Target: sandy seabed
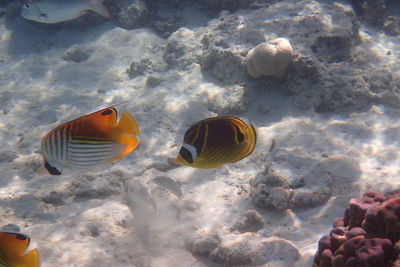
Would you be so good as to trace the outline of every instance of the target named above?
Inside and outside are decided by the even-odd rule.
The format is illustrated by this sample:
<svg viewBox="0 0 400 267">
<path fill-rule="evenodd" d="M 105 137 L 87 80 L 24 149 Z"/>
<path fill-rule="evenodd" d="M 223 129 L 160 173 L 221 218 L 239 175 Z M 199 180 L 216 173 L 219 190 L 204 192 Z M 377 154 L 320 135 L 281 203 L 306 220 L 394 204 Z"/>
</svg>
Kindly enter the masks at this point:
<svg viewBox="0 0 400 267">
<path fill-rule="evenodd" d="M 357 197 L 370 188 L 384 192 L 399 189 L 399 160 L 400 109 L 383 101 L 375 103 L 364 99 L 366 103 L 362 109 L 347 108 L 320 112 L 297 104 L 299 94 L 282 90 L 283 84 L 257 80 L 258 86 L 250 89 L 252 97 L 229 95 L 236 87 L 226 82 L 229 77 L 242 77 L 245 73 L 229 73 L 222 77 L 214 74 L 219 70 L 207 71 L 199 47 L 221 18 L 231 19 L 225 12 L 214 20 L 193 8 L 186 7 L 181 9 L 184 25 L 167 39 L 161 37 L 150 28 L 124 29 L 111 20 L 82 28 L 41 25 L 22 19 L 17 13 L 0 16 L 0 224 L 32 236 L 32 246 L 39 249 L 42 266 L 175 266 L 230 266 L 235 260 L 243 265 L 280 266 L 310 266 L 320 237 L 331 229 L 333 218 L 341 217 L 350 198 Z M 131 100 L 117 108 L 130 112 L 137 120 L 141 131 L 139 148 L 113 165 L 102 166 L 84 173 L 73 173 L 60 176 L 40 176 L 35 173 L 41 165 L 40 140 L 44 134 L 59 124 L 126 100 Z M 184 133 L 189 126 L 203 118 L 231 113 L 256 126 L 258 134 L 258 144 L 253 154 L 239 162 L 213 170 L 199 170 L 172 164 L 181 144 Z M 363 57 L 357 69 L 363 73 L 363 64 L 390 71 L 398 79 L 399 39 L 361 26 L 359 33 L 360 42 L 352 48 Z M 270 205 L 263 208 L 256 204 L 254 181 L 265 175 L 266 169 L 277 172 L 291 183 L 301 179 L 301 186 L 288 187 L 305 200 L 292 209 L 279 210 Z M 122 185 L 132 178 L 144 184 L 153 196 L 158 210 L 146 221 L 149 228 L 140 230 L 134 219 L 145 215 L 132 213 L 124 199 Z M 305 16 L 318 6 L 318 1 L 294 1 L 298 6 L 282 0 L 279 6 L 271 6 L 264 19 L 271 21 L 280 19 L 293 8 L 301 16 Z M 235 228 L 242 215 L 252 209 L 260 213 L 266 225 L 253 233 L 242 233 Z M 150 179 L 162 175 L 171 177 L 181 185 L 183 196 L 180 200 L 166 191 L 160 190 Z M 241 18 L 236 22 L 238 29 L 262 13 L 238 10 L 234 15 Z M 296 54 L 306 45 L 300 39 L 280 35 L 290 40 Z M 147 66 L 138 76 L 127 72 L 133 62 Z M 244 36 L 231 36 L 231 44 Z M 265 32 L 266 39 L 279 34 Z M 347 68 L 357 68 L 345 62 Z M 242 82 L 239 89 L 247 88 Z M 195 241 L 206 240 L 200 245 Z"/>
</svg>

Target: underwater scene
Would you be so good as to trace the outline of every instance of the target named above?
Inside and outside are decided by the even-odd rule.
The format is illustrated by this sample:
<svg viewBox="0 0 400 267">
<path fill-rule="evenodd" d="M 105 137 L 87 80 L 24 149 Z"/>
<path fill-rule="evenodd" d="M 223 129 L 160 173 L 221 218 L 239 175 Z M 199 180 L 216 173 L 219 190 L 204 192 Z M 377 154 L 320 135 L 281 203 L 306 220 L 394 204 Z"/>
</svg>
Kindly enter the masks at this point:
<svg viewBox="0 0 400 267">
<path fill-rule="evenodd" d="M 0 0 L 0 266 L 15 267 L 107 267 L 210 267 L 243 266 L 286 267 L 385 267 L 400 265 L 400 1 L 393 0 L 77 0 Z"/>
</svg>

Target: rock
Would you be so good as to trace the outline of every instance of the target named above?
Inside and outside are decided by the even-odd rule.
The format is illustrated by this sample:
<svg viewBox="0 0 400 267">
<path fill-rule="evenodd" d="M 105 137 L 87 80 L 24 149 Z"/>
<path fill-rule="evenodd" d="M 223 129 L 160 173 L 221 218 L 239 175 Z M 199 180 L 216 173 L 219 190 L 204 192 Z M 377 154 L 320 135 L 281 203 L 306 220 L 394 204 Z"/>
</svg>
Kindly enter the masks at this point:
<svg viewBox="0 0 400 267">
<path fill-rule="evenodd" d="M 241 114 L 247 111 L 248 108 L 254 99 L 256 97 L 250 91 L 243 86 L 239 85 L 233 85 L 226 87 L 215 93 L 209 95 L 209 102 L 208 106 L 210 111 L 217 113 L 218 115 L 237 114 Z"/>
<path fill-rule="evenodd" d="M 386 33 L 395 36 L 400 35 L 400 17 L 398 16 L 388 16 L 385 20 L 384 25 L 383 23 L 383 28 Z"/>
<path fill-rule="evenodd" d="M 294 94 L 298 94 L 303 92 L 312 91 L 313 94 L 316 94 L 315 87 L 318 83 L 320 79 L 319 75 L 320 75 L 321 66 L 319 62 L 314 55 L 303 53 L 301 54 L 294 54 L 292 63 L 289 67 L 286 82 L 286 87 L 288 92 Z"/>
<path fill-rule="evenodd" d="M 299 189 L 293 192 L 293 196 L 292 200 L 293 204 L 293 207 L 312 207 L 320 205 L 324 203 L 328 200 L 331 195 L 331 190 L 327 187 L 311 187 L 313 188 L 305 189 Z"/>
<path fill-rule="evenodd" d="M 234 0 L 208 0 L 204 1 L 207 6 L 207 11 L 213 13 L 211 14 L 215 14 L 223 10 L 228 10 L 231 12 L 233 12 L 241 8 L 246 8 L 250 7 L 253 3 L 258 1 L 252 0 L 238 0 L 240 1 Z"/>
<path fill-rule="evenodd" d="M 244 232 L 256 232 L 264 228 L 265 223 L 263 217 L 255 210 L 248 210 L 243 214 L 242 214 L 238 221 L 234 224 L 233 230 L 237 230 L 243 233 Z"/>
<path fill-rule="evenodd" d="M 304 186 L 304 182 L 301 178 L 295 177 L 291 177 L 283 171 L 279 171 L 274 167 L 270 167 L 265 171 L 259 172 L 254 179 L 250 181 L 251 189 L 251 196 L 253 201 L 256 206 L 264 208 L 273 207 L 279 210 L 285 210 L 289 208 L 293 207 L 293 193 L 301 190 L 296 194 L 300 194 L 304 189 L 300 189 Z M 299 200 L 295 203 L 298 204 Z"/>
<path fill-rule="evenodd" d="M 146 87 L 149 88 L 154 88 L 161 84 L 162 83 L 164 79 L 161 76 L 157 75 L 149 75 L 147 78 L 146 83 Z"/>
<path fill-rule="evenodd" d="M 381 26 L 382 26 L 385 15 L 386 8 L 385 1 L 385 0 L 352 0 L 352 4 L 358 15 L 363 19 L 374 25 Z"/>
<path fill-rule="evenodd" d="M 331 36 L 319 36 L 315 42 L 312 46 L 312 50 L 316 55 L 319 60 L 329 62 L 329 63 L 333 62 L 350 61 L 352 60 L 351 53 L 352 44 L 353 40 L 347 36 Z"/>
<path fill-rule="evenodd" d="M 80 63 L 85 61 L 88 60 L 92 52 L 91 50 L 84 47 L 73 47 L 64 53 L 63 57 L 62 55 L 63 60 L 70 62 Z"/>
<path fill-rule="evenodd" d="M 273 187 L 269 192 L 269 201 L 276 209 L 281 210 L 285 210 L 289 208 L 289 191 L 286 189 L 282 187 Z"/>
<path fill-rule="evenodd" d="M 121 27 L 128 29 L 131 29 L 143 25 L 148 20 L 150 13 L 149 9 L 147 5 L 147 1 L 141 0 L 117 0 L 113 1 L 111 0 L 107 0 L 106 2 L 109 9 L 113 17 L 117 19 Z"/>
<path fill-rule="evenodd" d="M 98 237 L 100 235 L 100 231 L 98 226 L 97 225 L 93 223 L 90 223 L 86 225 L 87 231 L 90 236 L 94 237 Z"/>
<path fill-rule="evenodd" d="M 152 72 L 151 63 L 151 61 L 150 60 L 146 58 L 147 59 L 143 59 L 138 62 L 136 61 L 132 62 L 129 69 L 127 69 L 127 73 L 131 79 L 141 75 L 143 75 L 147 73 Z"/>
<path fill-rule="evenodd" d="M 49 194 L 42 197 L 41 198 L 41 199 L 44 203 L 53 205 L 54 206 L 59 206 L 64 204 L 65 202 L 65 198 L 67 197 L 65 193 L 56 191 L 51 191 Z"/>
<path fill-rule="evenodd" d="M 279 238 L 264 238 L 258 234 L 250 233 L 245 233 L 238 235 L 230 234 L 223 237 L 220 244 L 218 246 L 210 255 L 211 259 L 226 266 L 238 265 L 239 264 L 245 265 L 247 264 L 252 266 L 261 265 L 274 260 L 289 260 L 293 263 L 299 259 L 299 252 L 295 246 L 287 240 Z"/>
<path fill-rule="evenodd" d="M 284 38 L 277 38 L 266 43 L 260 44 L 251 50 L 249 52 L 246 57 L 246 64 L 247 70 L 250 76 L 257 78 L 263 76 L 272 76 L 283 77 L 286 73 L 287 68 L 291 63 L 293 59 L 293 51 L 291 46 L 288 40 Z"/>
<path fill-rule="evenodd" d="M 218 46 L 211 45 L 205 49 L 202 57 L 200 63 L 202 70 L 210 71 L 215 78 L 219 81 L 229 85 L 241 84 L 247 81 L 245 73 L 245 64 L 244 66 L 245 59 L 244 55 L 244 50 L 239 47 L 222 48 Z"/>
<path fill-rule="evenodd" d="M 199 63 L 200 59 L 201 51 L 201 45 L 199 41 L 199 37 L 192 31 L 186 28 L 180 28 L 169 36 L 166 42 L 165 48 L 163 52 L 163 57 L 166 63 L 171 66 L 182 68 L 186 68 L 194 63 Z"/>
<path fill-rule="evenodd" d="M 201 229 L 199 230 L 192 236 L 186 241 L 186 247 L 191 253 L 199 255 L 207 256 L 219 245 L 220 241 L 220 236 L 217 232 L 204 228 L 206 229 Z"/>
</svg>

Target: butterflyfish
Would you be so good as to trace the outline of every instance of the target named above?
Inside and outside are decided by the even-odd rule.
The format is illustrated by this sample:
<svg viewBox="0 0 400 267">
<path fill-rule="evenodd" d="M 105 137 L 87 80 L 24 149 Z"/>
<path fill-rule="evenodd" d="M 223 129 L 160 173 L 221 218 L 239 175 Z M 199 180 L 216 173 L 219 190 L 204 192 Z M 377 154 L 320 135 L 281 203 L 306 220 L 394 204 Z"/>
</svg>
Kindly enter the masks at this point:
<svg viewBox="0 0 400 267">
<path fill-rule="evenodd" d="M 9 267 L 36 267 L 40 266 L 39 257 L 39 252 L 35 249 L 28 251 L 27 250 L 30 242 L 30 238 L 26 235 L 18 233 L 8 232 L 0 232 L 0 266 Z"/>
<path fill-rule="evenodd" d="M 246 157 L 252 153 L 255 147 L 257 138 L 255 129 L 251 124 L 247 125 L 241 120 L 232 116 L 223 116 L 219 117 L 209 118 L 196 123 L 189 128 L 185 133 L 183 143 L 175 162 L 182 165 L 206 169 L 217 168 L 227 163 L 232 163 L 240 160 Z"/>
<path fill-rule="evenodd" d="M 72 20 L 77 18 L 85 14 L 90 10 L 106 18 L 110 19 L 111 15 L 104 4 L 103 5 L 103 0 L 28 0 L 22 5 L 21 12 L 21 16 L 26 19 L 42 23 L 57 23 Z"/>
<path fill-rule="evenodd" d="M 41 151 L 44 161 L 44 168 L 52 175 L 61 175 L 64 168 L 75 170 L 87 169 L 99 165 L 106 163 L 111 163 L 121 158 L 129 153 L 137 147 L 138 143 L 139 130 L 138 125 L 133 116 L 127 112 L 123 111 L 118 122 L 117 111 L 114 107 L 110 107 L 65 123 L 52 130 L 42 138 Z"/>
</svg>

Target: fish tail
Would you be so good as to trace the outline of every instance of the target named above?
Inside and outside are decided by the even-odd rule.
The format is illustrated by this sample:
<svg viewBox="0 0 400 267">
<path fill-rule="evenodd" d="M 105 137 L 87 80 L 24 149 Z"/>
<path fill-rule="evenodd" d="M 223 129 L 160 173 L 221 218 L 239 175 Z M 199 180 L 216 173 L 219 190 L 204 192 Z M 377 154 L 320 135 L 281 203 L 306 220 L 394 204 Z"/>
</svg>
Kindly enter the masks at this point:
<svg viewBox="0 0 400 267">
<path fill-rule="evenodd" d="M 255 129 L 253 125 L 251 123 L 250 126 L 246 128 L 246 129 L 244 132 L 245 139 L 247 144 L 248 144 L 248 149 L 246 152 L 244 157 L 245 157 L 251 154 L 254 150 L 257 140 L 257 134 Z"/>
<path fill-rule="evenodd" d="M 103 0 L 90 0 L 90 10 L 91 10 L 100 15 L 108 19 L 111 19 L 112 17 L 110 13 L 104 4 L 103 5 Z"/>
<path fill-rule="evenodd" d="M 253 125 L 251 123 L 250 126 L 247 127 L 244 132 L 243 131 L 245 141 L 244 143 L 246 147 L 243 151 L 242 156 L 238 159 L 234 161 L 233 161 L 230 163 L 236 162 L 250 155 L 254 150 L 257 140 L 257 134 L 255 129 Z"/>
<path fill-rule="evenodd" d="M 125 111 L 123 111 L 117 127 L 120 132 L 131 135 L 138 136 L 140 135 L 139 128 L 137 123 L 133 116 L 129 113 Z"/>
<path fill-rule="evenodd" d="M 121 151 L 118 155 L 118 156 L 111 160 L 111 162 L 113 162 L 121 158 L 129 153 L 136 148 L 138 144 L 138 140 L 136 137 L 126 134 L 121 134 L 116 138 L 115 142 L 121 145 L 123 145 L 123 149 Z"/>
<path fill-rule="evenodd" d="M 22 266 L 31 267 L 39 267 L 40 265 L 40 260 L 38 251 L 36 249 L 32 249 L 34 250 L 29 251 L 26 255 L 22 256 L 21 261 L 25 264 Z"/>
</svg>

